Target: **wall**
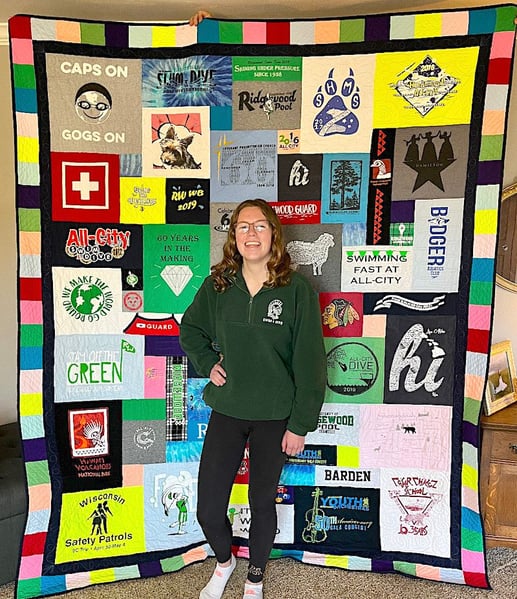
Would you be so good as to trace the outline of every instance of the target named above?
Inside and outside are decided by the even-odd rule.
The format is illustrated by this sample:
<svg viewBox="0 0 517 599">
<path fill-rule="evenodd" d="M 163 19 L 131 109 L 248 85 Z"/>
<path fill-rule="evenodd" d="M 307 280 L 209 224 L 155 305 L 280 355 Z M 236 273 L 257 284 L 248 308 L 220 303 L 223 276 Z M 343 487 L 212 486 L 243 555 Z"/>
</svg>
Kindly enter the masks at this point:
<svg viewBox="0 0 517 599">
<path fill-rule="evenodd" d="M 0 45 L 0 90 L 2 88 L 0 106 L 0 136 L 1 142 L 0 165 L 1 197 L 0 224 L 0 424 L 15 420 L 17 416 L 17 331 L 16 274 L 17 270 L 16 253 L 16 238 L 14 184 L 14 153 L 13 130 L 11 104 L 9 54 L 8 45 Z"/>
<path fill-rule="evenodd" d="M 0 379 L 1 383 L 0 402 L 0 424 L 14 420 L 17 416 L 17 345 L 16 264 L 16 240 L 15 223 L 13 126 L 11 112 L 10 81 L 8 46 L 0 42 L 0 87 L 3 91 L 0 107 L 0 138 L 3 142 L 0 163 L 0 179 L 2 183 L 2 206 L 0 214 L 0 340 Z M 495 308 L 493 326 L 493 342 L 509 339 L 517 351 L 517 320 L 514 316 L 517 306 L 517 295 L 498 287 L 495 294 Z M 504 186 L 517 181 L 517 103 L 517 66 L 513 73 L 514 87 L 510 103 L 504 179 Z M 450 2 L 441 2 L 417 3 L 416 9 L 426 9 L 453 8 L 466 3 Z M 494 4 L 497 2 L 484 2 L 472 1 L 466 4 L 470 6 Z M 103 15 L 93 14 L 89 17 L 102 19 Z M 391 7 L 389 8 L 401 10 L 408 7 Z M 35 9 L 31 13 L 36 14 L 43 12 Z M 369 8 L 366 3 L 364 13 Z"/>
</svg>

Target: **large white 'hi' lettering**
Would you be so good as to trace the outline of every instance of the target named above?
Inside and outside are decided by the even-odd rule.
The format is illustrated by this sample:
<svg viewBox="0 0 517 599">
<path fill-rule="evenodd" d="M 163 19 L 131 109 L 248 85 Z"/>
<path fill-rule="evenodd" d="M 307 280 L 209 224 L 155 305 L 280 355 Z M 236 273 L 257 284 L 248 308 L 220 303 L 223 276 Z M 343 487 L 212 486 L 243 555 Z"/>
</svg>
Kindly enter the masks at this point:
<svg viewBox="0 0 517 599">
<path fill-rule="evenodd" d="M 423 379 L 417 382 L 417 377 L 420 370 L 422 361 L 420 357 L 416 354 L 423 340 L 428 338 L 421 324 L 415 324 L 407 331 L 401 340 L 395 352 L 389 375 L 389 391 L 397 391 L 400 387 L 400 378 L 404 369 L 408 368 L 404 383 L 404 387 L 407 392 L 413 392 L 423 386 L 427 392 L 431 393 L 437 390 L 443 382 L 444 377 L 435 380 L 439 369 L 444 359 L 444 353 L 441 349 L 439 357 L 434 357 Z M 435 352 L 432 352 L 433 357 Z"/>
</svg>

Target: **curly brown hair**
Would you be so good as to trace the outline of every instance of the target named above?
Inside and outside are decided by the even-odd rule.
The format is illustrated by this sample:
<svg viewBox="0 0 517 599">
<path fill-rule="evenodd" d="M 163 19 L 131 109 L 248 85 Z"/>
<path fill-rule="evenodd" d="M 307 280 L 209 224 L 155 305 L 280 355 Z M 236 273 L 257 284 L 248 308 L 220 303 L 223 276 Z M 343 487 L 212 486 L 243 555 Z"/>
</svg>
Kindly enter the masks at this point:
<svg viewBox="0 0 517 599">
<path fill-rule="evenodd" d="M 266 266 L 269 274 L 264 286 L 270 288 L 285 286 L 289 284 L 292 271 L 291 264 L 291 258 L 286 250 L 282 228 L 279 218 L 269 203 L 262 199 L 249 199 L 240 203 L 233 212 L 230 222 L 227 239 L 223 247 L 223 257 L 221 261 L 211 267 L 211 275 L 214 281 L 214 288 L 219 292 L 223 292 L 231 285 L 242 265 L 242 257 L 238 251 L 236 242 L 235 229 L 240 213 L 245 207 L 258 207 L 272 228 L 272 235 L 271 256 Z"/>
</svg>

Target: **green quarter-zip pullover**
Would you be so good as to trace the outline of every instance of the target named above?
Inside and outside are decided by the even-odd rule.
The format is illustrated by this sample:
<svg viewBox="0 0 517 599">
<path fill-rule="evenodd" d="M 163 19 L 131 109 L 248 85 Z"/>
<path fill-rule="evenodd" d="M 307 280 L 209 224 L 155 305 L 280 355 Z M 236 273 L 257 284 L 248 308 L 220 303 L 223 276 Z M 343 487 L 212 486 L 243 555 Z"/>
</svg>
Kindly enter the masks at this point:
<svg viewBox="0 0 517 599">
<path fill-rule="evenodd" d="M 222 356 L 222 365 L 227 374 L 226 383 L 218 388 L 209 381 L 204 391 L 205 402 L 214 410 L 225 415 L 248 420 L 273 420 L 288 419 L 287 429 L 296 434 L 303 435 L 317 427 L 318 417 L 324 397 L 326 381 L 326 360 L 323 342 L 318 298 L 307 279 L 294 271 L 289 285 L 270 289 L 264 287 L 252 298 L 240 271 L 232 285 L 222 293 L 215 292 L 212 277 L 207 277 L 183 317 L 180 329 L 180 343 L 200 376 L 208 378 L 212 368 Z"/>
</svg>

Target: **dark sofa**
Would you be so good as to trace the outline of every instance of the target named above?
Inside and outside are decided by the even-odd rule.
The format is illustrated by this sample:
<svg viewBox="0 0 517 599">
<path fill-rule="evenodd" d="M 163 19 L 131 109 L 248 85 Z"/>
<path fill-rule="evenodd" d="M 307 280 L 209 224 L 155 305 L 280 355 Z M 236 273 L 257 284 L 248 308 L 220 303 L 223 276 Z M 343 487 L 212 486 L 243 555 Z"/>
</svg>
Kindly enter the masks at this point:
<svg viewBox="0 0 517 599">
<path fill-rule="evenodd" d="M 22 536 L 26 518 L 27 502 L 25 476 L 23 461 L 21 455 L 21 443 L 18 422 L 0 425 L 0 585 L 10 582 L 16 578 Z"/>
</svg>

